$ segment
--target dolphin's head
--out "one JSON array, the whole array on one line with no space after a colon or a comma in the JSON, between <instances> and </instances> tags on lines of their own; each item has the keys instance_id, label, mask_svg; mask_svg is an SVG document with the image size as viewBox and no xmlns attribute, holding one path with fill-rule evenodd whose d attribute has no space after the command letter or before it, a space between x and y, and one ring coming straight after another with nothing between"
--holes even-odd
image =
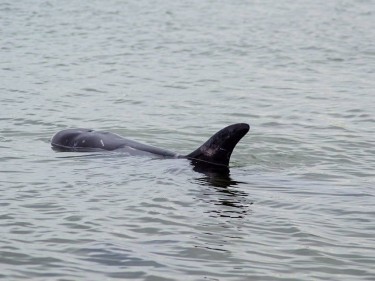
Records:
<instances>
[{"instance_id":1,"label":"dolphin's head","mask_svg":"<svg viewBox=\"0 0 375 281\"><path fill-rule=\"evenodd\" d=\"M72 150L72 148L76 147L78 143L77 140L78 137L85 133L91 132L93 130L85 129L67 129L57 133L52 137L51 142L52 148L59 151Z\"/></svg>"}]
</instances>

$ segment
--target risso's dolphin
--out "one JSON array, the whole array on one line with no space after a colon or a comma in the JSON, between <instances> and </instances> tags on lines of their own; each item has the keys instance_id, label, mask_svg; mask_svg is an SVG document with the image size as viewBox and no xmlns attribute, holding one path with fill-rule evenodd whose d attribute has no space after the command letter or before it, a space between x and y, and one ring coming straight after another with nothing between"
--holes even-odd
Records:
<instances>
[{"instance_id":1,"label":"risso's dolphin","mask_svg":"<svg viewBox=\"0 0 375 281\"><path fill-rule=\"evenodd\" d=\"M231 155L234 148L241 138L246 135L250 128L248 124L242 123L238 123L226 127L217 132L202 145L194 151L187 155L183 155L130 140L113 133L80 128L63 130L55 134L50 141L53 149L59 151L85 152L102 151L119 151L131 155L143 155L161 158L181 158L190 159L195 167L199 169L223 169L224 172L228 168Z\"/></svg>"}]
</instances>

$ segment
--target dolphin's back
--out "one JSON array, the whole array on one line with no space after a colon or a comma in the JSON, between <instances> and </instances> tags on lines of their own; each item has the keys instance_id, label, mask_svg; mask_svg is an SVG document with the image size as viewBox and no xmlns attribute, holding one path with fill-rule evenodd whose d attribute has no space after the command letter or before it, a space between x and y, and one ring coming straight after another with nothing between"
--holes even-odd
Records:
<instances>
[{"instance_id":1,"label":"dolphin's back","mask_svg":"<svg viewBox=\"0 0 375 281\"><path fill-rule=\"evenodd\" d=\"M88 129L68 129L58 132L52 137L51 144L54 149L60 151L78 151L83 152L103 150L113 151L114 150L122 150L132 155L154 155L165 158L187 158L191 160L195 166L202 167L207 165L212 166L228 167L231 155L234 148L240 140L249 130L249 125L244 123L237 123L224 128L215 134L196 150L186 156L182 156L168 150L158 148L127 139L113 133L101 131L96 131Z\"/></svg>"},{"instance_id":2,"label":"dolphin's back","mask_svg":"<svg viewBox=\"0 0 375 281\"><path fill-rule=\"evenodd\" d=\"M132 155L146 154L151 154L166 157L177 157L178 155L173 152L148 145L124 138L116 134L103 131L96 131L89 129L67 129L59 132L52 137L51 144L54 149L60 151L72 151L87 152L105 150L111 151L116 150L120 150L125 151Z\"/></svg>"}]
</instances>

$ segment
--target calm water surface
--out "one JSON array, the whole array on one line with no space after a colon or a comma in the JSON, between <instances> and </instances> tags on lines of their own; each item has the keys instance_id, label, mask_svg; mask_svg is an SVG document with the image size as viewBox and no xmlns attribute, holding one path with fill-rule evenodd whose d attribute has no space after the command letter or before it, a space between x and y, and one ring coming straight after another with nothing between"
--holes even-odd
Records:
<instances>
[{"instance_id":1,"label":"calm water surface","mask_svg":"<svg viewBox=\"0 0 375 281\"><path fill-rule=\"evenodd\" d=\"M5 1L0 2L0 255L0 278L6 280L286 280L374 280L375 276L375 134L374 94L375 46L375 2L370 0L354 1L151 1ZM49 139L56 131L69 127L85 127L112 131L136 140L182 153L190 153L222 127L237 122L248 122L252 130L238 145L232 157L230 178L195 172L187 160L160 160L109 153L84 154L55 152L50 149Z\"/></svg>"}]
</instances>

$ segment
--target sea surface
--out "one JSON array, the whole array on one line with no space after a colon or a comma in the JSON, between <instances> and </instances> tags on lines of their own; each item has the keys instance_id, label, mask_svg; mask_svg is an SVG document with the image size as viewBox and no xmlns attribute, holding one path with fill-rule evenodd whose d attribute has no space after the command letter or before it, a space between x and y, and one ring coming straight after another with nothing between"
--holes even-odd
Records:
<instances>
[{"instance_id":1,"label":"sea surface","mask_svg":"<svg viewBox=\"0 0 375 281\"><path fill-rule=\"evenodd\" d=\"M21 1L1 0L0 5L0 280L7 280L256 280L375 280L375 2L371 0L305 0L161 1L130 0L84 1ZM65 128L78 127L110 131L134 140L184 154L190 153L223 127L238 122L250 123L251 128L232 153L230 177L194 171L188 160L129 157L120 153L59 153L52 150L49 142L54 133Z\"/></svg>"}]
</instances>

